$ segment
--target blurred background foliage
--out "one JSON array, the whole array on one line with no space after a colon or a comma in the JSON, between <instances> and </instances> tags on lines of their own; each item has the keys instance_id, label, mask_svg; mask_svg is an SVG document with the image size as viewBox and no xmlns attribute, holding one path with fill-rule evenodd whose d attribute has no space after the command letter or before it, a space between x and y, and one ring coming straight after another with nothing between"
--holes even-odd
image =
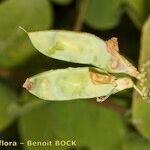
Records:
<instances>
[{"instance_id":1,"label":"blurred background foliage","mask_svg":"<svg viewBox=\"0 0 150 150\"><path fill-rule=\"evenodd\" d=\"M73 150L77 149L82 150L150 150L150 104L143 100L135 92L132 98L132 89L124 91L113 96L103 103L96 103L95 99L64 102L48 102L42 101L23 90L22 85L26 78L33 75L46 70L71 66L75 67L80 65L60 61L48 58L37 52L32 46L25 33L17 27L21 26L30 31L56 29L60 29L89 32L96 35L106 40L114 36L118 37L119 40L120 52L127 57L136 66L146 63L150 58L150 19L148 19L150 12L150 0L0 0L0 139L10 141L15 140L19 142L29 140L53 140L77 140L77 147L72 148L64 147L29 147L20 145L17 147L4 147L1 149L35 150L46 150L50 149L55 150L67 150L68 149ZM150 88L149 80L150 74L149 67L146 68L148 79L145 85Z\"/></svg>"}]
</instances>

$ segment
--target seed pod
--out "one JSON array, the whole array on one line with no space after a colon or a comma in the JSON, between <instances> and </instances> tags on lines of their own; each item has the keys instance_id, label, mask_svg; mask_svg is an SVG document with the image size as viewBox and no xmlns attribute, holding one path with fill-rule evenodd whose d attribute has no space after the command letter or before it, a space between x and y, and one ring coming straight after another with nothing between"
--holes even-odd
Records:
<instances>
[{"instance_id":1,"label":"seed pod","mask_svg":"<svg viewBox=\"0 0 150 150\"><path fill-rule=\"evenodd\" d=\"M119 51L118 45L117 38L113 38L107 41L106 42L99 38L91 34L87 33L83 33L68 31L58 30L50 30L52 31L31 32L28 33L29 37L30 37L31 41L35 48L45 55L49 57L57 59L75 63L87 64L92 65L99 68L104 72L115 73L123 73L128 74L134 77L138 78L139 74L139 73L135 67L127 61L124 57L119 54L118 49Z\"/></svg>"},{"instance_id":2,"label":"seed pod","mask_svg":"<svg viewBox=\"0 0 150 150\"><path fill-rule=\"evenodd\" d=\"M113 76L99 73L97 69L93 68L85 67L80 67L78 68L70 68L64 69L52 70L39 74L28 79L26 81L23 86L25 88L30 92L38 97L42 99L49 100L64 100L81 99L98 97L107 96L107 95L115 93L124 89L133 87L133 83L131 79L129 78L121 78L117 79Z\"/></svg>"}]
</instances>

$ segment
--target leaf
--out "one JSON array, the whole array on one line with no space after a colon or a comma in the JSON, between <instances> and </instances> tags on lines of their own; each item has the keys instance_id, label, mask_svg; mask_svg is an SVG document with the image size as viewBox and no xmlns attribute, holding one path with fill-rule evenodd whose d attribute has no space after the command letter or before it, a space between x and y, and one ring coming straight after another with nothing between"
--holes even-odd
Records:
<instances>
[{"instance_id":1,"label":"leaf","mask_svg":"<svg viewBox=\"0 0 150 150\"><path fill-rule=\"evenodd\" d=\"M145 99L144 101L141 97L140 98L136 92L135 91L133 102L133 106L132 111L133 115L132 120L134 124L141 134L145 137L149 139L150 139L150 127L149 129L150 123L150 105ZM148 94L146 93L145 92L148 90L149 93L150 86L149 81L150 83L150 68L149 70L150 62L149 64L150 56L150 20L149 18L148 20L144 25L142 34L141 45L140 65L142 68L141 70L144 78L139 81L138 83L139 87L141 85L146 91L143 93ZM142 71L143 69L144 71L144 72Z\"/></svg>"},{"instance_id":2,"label":"leaf","mask_svg":"<svg viewBox=\"0 0 150 150\"><path fill-rule=\"evenodd\" d=\"M12 109L10 109L10 107L12 108L12 105L14 109L16 105L17 96L8 88L2 84L0 82L0 99L1 97L0 102L0 132L5 129L12 123L13 123L14 119L13 114Z\"/></svg>"},{"instance_id":3,"label":"leaf","mask_svg":"<svg viewBox=\"0 0 150 150\"><path fill-rule=\"evenodd\" d=\"M50 28L48 27L52 25L53 14L51 6L48 2L47 0L17 0L7 0L3 2L2 2L0 6L0 23L1 21L0 28L0 67L12 67L18 65L23 62L28 58L35 53L35 52L28 41L23 32L19 29L17 28L20 26L24 27L30 30L34 30L45 29Z\"/></svg>"},{"instance_id":4,"label":"leaf","mask_svg":"<svg viewBox=\"0 0 150 150\"><path fill-rule=\"evenodd\" d=\"M127 4L127 9L126 9L128 14L132 20L139 29L141 29L144 23L148 17L150 13L150 1L148 0L125 0L126 6Z\"/></svg>"},{"instance_id":5,"label":"leaf","mask_svg":"<svg viewBox=\"0 0 150 150\"><path fill-rule=\"evenodd\" d=\"M85 17L85 22L92 27L96 29L105 30L107 30L115 27L119 24L121 17L122 13L122 9L121 6L123 2L123 0L89 0L89 1Z\"/></svg>"},{"instance_id":6,"label":"leaf","mask_svg":"<svg viewBox=\"0 0 150 150\"><path fill-rule=\"evenodd\" d=\"M135 134L131 133L133 134L129 134L127 138L127 139L124 140L123 145L123 149L121 150L149 150L150 146L150 142L142 137L134 133Z\"/></svg>"},{"instance_id":7,"label":"leaf","mask_svg":"<svg viewBox=\"0 0 150 150\"><path fill-rule=\"evenodd\" d=\"M118 45L117 38L112 38L109 40L105 42L101 39L91 34L87 33L81 33L68 31L58 30L51 30L49 31L33 32L29 32L28 34L32 43L35 48L45 55L49 57L66 61L71 62L85 64L92 65L100 68L102 72L117 73L123 73L128 74L134 77L138 77L139 74L136 68L131 65L125 58L118 53L119 47L118 49Z\"/></svg>"},{"instance_id":8,"label":"leaf","mask_svg":"<svg viewBox=\"0 0 150 150\"><path fill-rule=\"evenodd\" d=\"M52 0L50 1L57 3L55 4L66 5L72 2L72 0Z\"/></svg>"},{"instance_id":9,"label":"leaf","mask_svg":"<svg viewBox=\"0 0 150 150\"><path fill-rule=\"evenodd\" d=\"M85 18L85 22L92 27L96 29L105 30L110 29L116 27L119 23L121 19L122 13L123 15L123 10L127 12L129 16L137 27L140 29L145 21L148 17L150 13L150 1L148 0L107 0L103 1L97 0L89 0L89 4L88 5L86 14ZM127 6L125 8L121 6L123 5Z\"/></svg>"},{"instance_id":10,"label":"leaf","mask_svg":"<svg viewBox=\"0 0 150 150\"><path fill-rule=\"evenodd\" d=\"M122 78L116 79L114 76L101 74L96 71L99 71L93 68L83 67L79 67L81 68L72 68L53 70L47 71L27 79L23 86L25 88L30 92L38 97L42 99L49 100L67 100L76 99L83 98L81 99L88 98L101 97L105 96L110 95L113 93L115 93L124 89L133 87L133 83L131 79L129 78Z\"/></svg>"},{"instance_id":11,"label":"leaf","mask_svg":"<svg viewBox=\"0 0 150 150\"><path fill-rule=\"evenodd\" d=\"M95 103L95 104L91 102L78 100L79 101L59 102L60 103L53 102L49 103L45 102L45 105L43 105L25 115L20 118L20 124L19 124L22 140L26 143L27 140L38 141L53 141L53 147L43 147L42 146L42 150L54 149L58 150L60 149L62 150L67 148L65 147L54 147L54 140L75 140L77 144L77 148L85 148L95 150L99 150L100 147L104 150L120 150L121 144L125 134L125 129L120 115L115 112L106 109ZM30 147L25 144L26 150L40 150L41 147ZM32 99L30 96L30 100ZM35 96L34 99L35 101Z\"/></svg>"}]
</instances>

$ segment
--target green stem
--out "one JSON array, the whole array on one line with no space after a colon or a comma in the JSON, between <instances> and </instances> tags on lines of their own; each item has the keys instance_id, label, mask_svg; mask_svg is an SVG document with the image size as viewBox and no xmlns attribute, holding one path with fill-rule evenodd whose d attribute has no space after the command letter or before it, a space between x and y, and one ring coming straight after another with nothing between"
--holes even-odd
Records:
<instances>
[{"instance_id":1,"label":"green stem","mask_svg":"<svg viewBox=\"0 0 150 150\"><path fill-rule=\"evenodd\" d=\"M87 7L88 3L88 0L80 0L79 5L79 10L75 24L74 29L74 31L81 31L83 26L84 19Z\"/></svg>"},{"instance_id":2,"label":"green stem","mask_svg":"<svg viewBox=\"0 0 150 150\"><path fill-rule=\"evenodd\" d=\"M143 94L138 87L134 84L133 87L143 98Z\"/></svg>"},{"instance_id":3,"label":"green stem","mask_svg":"<svg viewBox=\"0 0 150 150\"><path fill-rule=\"evenodd\" d=\"M33 101L35 102L30 102L21 106L19 104L17 105L10 105L9 110L9 114L13 116L14 119L17 119L22 116L32 111L33 110L46 104L45 102L41 101Z\"/></svg>"},{"instance_id":4,"label":"green stem","mask_svg":"<svg viewBox=\"0 0 150 150\"><path fill-rule=\"evenodd\" d=\"M117 112L123 115L125 115L129 110L129 109L116 103L112 102L112 101L107 99L107 100L99 104L107 108Z\"/></svg>"}]
</instances>

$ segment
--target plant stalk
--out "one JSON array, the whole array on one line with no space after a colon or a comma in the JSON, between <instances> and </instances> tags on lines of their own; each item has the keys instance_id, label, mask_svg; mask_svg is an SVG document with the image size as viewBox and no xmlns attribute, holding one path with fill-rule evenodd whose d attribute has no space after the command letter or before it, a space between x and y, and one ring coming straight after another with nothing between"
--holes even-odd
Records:
<instances>
[{"instance_id":1,"label":"plant stalk","mask_svg":"<svg viewBox=\"0 0 150 150\"><path fill-rule=\"evenodd\" d=\"M74 31L81 31L83 26L84 19L86 11L88 4L88 0L78 0L80 1L79 4L79 9L76 20L74 28Z\"/></svg>"}]
</instances>

